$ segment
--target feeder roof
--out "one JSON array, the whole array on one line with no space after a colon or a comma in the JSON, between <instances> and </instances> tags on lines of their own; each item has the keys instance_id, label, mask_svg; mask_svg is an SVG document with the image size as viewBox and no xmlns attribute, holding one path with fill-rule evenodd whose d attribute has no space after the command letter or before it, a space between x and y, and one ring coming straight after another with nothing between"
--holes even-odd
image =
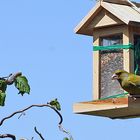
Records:
<instances>
[{"instance_id":1,"label":"feeder roof","mask_svg":"<svg viewBox=\"0 0 140 140\"><path fill-rule=\"evenodd\" d=\"M140 3L131 2L131 3L126 0L102 0L104 1L99 1L87 15L88 16L85 16L81 22L76 26L75 31L78 34L90 35L91 37L93 34L93 30L95 27L91 25L95 22L98 22L95 19L97 15L98 17L102 9L104 9L110 13L124 24L129 25L129 24L133 24L140 25Z\"/></svg>"}]
</instances>

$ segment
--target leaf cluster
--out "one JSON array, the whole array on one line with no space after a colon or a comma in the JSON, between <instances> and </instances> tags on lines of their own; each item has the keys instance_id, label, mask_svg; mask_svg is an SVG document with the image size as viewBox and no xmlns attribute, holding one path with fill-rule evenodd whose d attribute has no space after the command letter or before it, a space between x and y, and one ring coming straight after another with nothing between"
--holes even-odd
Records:
<instances>
[{"instance_id":1,"label":"leaf cluster","mask_svg":"<svg viewBox=\"0 0 140 140\"><path fill-rule=\"evenodd\" d=\"M16 88L17 88L19 92L17 92L23 96L25 93L29 94L30 92L30 84L29 86L28 81L26 77L21 74L19 75L15 75L17 76L10 75L10 76L5 78L4 76L4 78L0 78L0 106L4 106L5 104L6 94L7 86L9 86L13 84L14 84ZM9 82L9 79L12 77L12 82Z\"/></svg>"}]
</instances>

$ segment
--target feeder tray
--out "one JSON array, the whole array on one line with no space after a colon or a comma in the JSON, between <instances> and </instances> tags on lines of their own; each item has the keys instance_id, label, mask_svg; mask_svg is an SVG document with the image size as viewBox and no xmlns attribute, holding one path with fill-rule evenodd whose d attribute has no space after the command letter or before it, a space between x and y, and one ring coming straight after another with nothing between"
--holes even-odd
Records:
<instances>
[{"instance_id":1,"label":"feeder tray","mask_svg":"<svg viewBox=\"0 0 140 140\"><path fill-rule=\"evenodd\" d=\"M103 100L89 101L85 102L75 103L73 107L74 113L79 114L91 115L98 116L108 117L112 119L120 119L133 118L140 117L140 98L135 98L135 99L132 97L123 97L119 98L112 98Z\"/></svg>"}]
</instances>

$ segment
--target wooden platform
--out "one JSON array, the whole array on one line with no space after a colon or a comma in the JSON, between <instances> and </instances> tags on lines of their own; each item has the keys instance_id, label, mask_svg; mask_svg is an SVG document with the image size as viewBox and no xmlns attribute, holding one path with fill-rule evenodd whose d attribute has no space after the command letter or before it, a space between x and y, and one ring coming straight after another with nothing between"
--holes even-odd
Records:
<instances>
[{"instance_id":1,"label":"wooden platform","mask_svg":"<svg viewBox=\"0 0 140 140\"><path fill-rule=\"evenodd\" d=\"M74 113L79 114L91 115L98 116L108 117L114 119L120 119L131 118L140 117L140 98L136 98L136 100L133 99L135 98L128 97L124 97L122 98L116 98L112 99L100 100L84 102L76 103L73 105L73 109Z\"/></svg>"}]
</instances>

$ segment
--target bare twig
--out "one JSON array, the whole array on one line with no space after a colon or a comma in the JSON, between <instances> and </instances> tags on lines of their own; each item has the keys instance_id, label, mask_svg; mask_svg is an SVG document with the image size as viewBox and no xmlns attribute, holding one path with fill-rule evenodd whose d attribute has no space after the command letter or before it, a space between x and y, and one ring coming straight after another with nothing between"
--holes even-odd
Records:
<instances>
[{"instance_id":1,"label":"bare twig","mask_svg":"<svg viewBox=\"0 0 140 140\"><path fill-rule=\"evenodd\" d=\"M17 111L8 116L4 118L0 121L0 126L2 126L5 121L11 118L17 114L18 114L22 113L20 114L26 113L24 112L34 107L48 107L52 109L56 112L60 119L59 124L58 122L58 126L60 130L61 131L65 133L69 136L70 140L73 140L72 135L71 136L70 132L66 131L62 126L63 118L59 111L54 107L52 106L48 103L46 104L34 104L29 106L24 109ZM36 126L34 129L37 134L39 135L42 140L45 140L41 134L42 133L39 133L37 129L36 130ZM0 137L0 138L4 138L2 137L1 136L6 136L7 136L7 135L0 135ZM9 137L12 138L14 140L16 140L15 137ZM10 136L9 134L8 137L9 136ZM13 136L12 134L11 136Z\"/></svg>"},{"instance_id":2,"label":"bare twig","mask_svg":"<svg viewBox=\"0 0 140 140\"><path fill-rule=\"evenodd\" d=\"M73 140L73 138L70 132L69 133L66 129L65 130L61 124L59 126L60 131L61 131L69 136L70 140Z\"/></svg>"},{"instance_id":3,"label":"bare twig","mask_svg":"<svg viewBox=\"0 0 140 140\"><path fill-rule=\"evenodd\" d=\"M11 75L12 77L12 73L8 75L9 76L1 77L1 79L8 79Z\"/></svg>"},{"instance_id":4,"label":"bare twig","mask_svg":"<svg viewBox=\"0 0 140 140\"><path fill-rule=\"evenodd\" d=\"M18 119L19 119L24 115L25 116L26 115L25 112L23 112L19 115Z\"/></svg>"},{"instance_id":5,"label":"bare twig","mask_svg":"<svg viewBox=\"0 0 140 140\"><path fill-rule=\"evenodd\" d=\"M14 80L15 82L16 77L22 75L22 73L20 72L18 72L14 74L10 74L7 78L6 76L7 80L6 78L7 85L9 85L13 84Z\"/></svg>"},{"instance_id":6,"label":"bare twig","mask_svg":"<svg viewBox=\"0 0 140 140\"><path fill-rule=\"evenodd\" d=\"M58 115L60 118L59 125L62 124L63 120L62 116L59 112L59 111L55 109L55 108L48 104L36 104L32 105L28 107L26 107L26 108L15 112L8 116L4 118L0 121L0 126L7 120L11 118L17 114L22 113L34 107L49 107L55 111Z\"/></svg>"},{"instance_id":7,"label":"bare twig","mask_svg":"<svg viewBox=\"0 0 140 140\"><path fill-rule=\"evenodd\" d=\"M16 137L14 135L10 134L2 134L4 135L0 135L0 138L11 138L12 140L16 140Z\"/></svg>"},{"instance_id":8,"label":"bare twig","mask_svg":"<svg viewBox=\"0 0 140 140\"><path fill-rule=\"evenodd\" d=\"M42 135L37 129L38 128L34 127L35 132L38 134L41 139L41 140L45 140Z\"/></svg>"}]
</instances>

